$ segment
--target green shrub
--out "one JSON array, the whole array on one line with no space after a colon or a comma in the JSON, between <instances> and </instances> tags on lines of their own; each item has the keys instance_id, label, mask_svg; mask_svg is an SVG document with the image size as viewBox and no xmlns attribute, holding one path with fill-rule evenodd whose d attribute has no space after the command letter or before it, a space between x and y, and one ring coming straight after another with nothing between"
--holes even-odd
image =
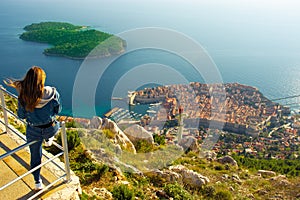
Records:
<instances>
[{"instance_id":1,"label":"green shrub","mask_svg":"<svg viewBox=\"0 0 300 200\"><path fill-rule=\"evenodd\" d=\"M78 135L78 131L74 130L68 130L66 131L67 137L68 151L70 151L74 149L81 144L81 140L79 136ZM58 149L53 145L47 148L46 149L53 154L56 154L60 152L60 150ZM62 145L61 135L61 131L56 137L57 139L57 143L60 145Z\"/></svg>"},{"instance_id":2,"label":"green shrub","mask_svg":"<svg viewBox=\"0 0 300 200\"><path fill-rule=\"evenodd\" d=\"M89 185L90 184L94 181L98 181L103 175L109 171L109 167L107 165L98 163L93 161L85 152L82 146L83 145L80 145L72 151L71 151L69 155L70 157L70 166L71 168L80 179L81 184L85 185Z\"/></svg>"},{"instance_id":3,"label":"green shrub","mask_svg":"<svg viewBox=\"0 0 300 200\"><path fill-rule=\"evenodd\" d=\"M80 196L80 200L95 200L98 198L94 196L89 196L89 195L83 192L82 193Z\"/></svg>"},{"instance_id":4,"label":"green shrub","mask_svg":"<svg viewBox=\"0 0 300 200\"><path fill-rule=\"evenodd\" d=\"M17 99L14 98L6 94L4 94L6 106L6 108L10 110L14 113L16 114L17 112L18 103Z\"/></svg>"},{"instance_id":5,"label":"green shrub","mask_svg":"<svg viewBox=\"0 0 300 200\"><path fill-rule=\"evenodd\" d=\"M123 200L133 200L134 198L134 194L133 190L132 190L126 185L118 185L113 188L112 194L114 198L114 199Z\"/></svg>"},{"instance_id":6,"label":"green shrub","mask_svg":"<svg viewBox=\"0 0 300 200\"><path fill-rule=\"evenodd\" d=\"M191 200L193 199L191 195L191 194L188 193L182 186L177 183L173 184L168 184L164 186L164 190L169 196L174 198L174 200Z\"/></svg>"},{"instance_id":7,"label":"green shrub","mask_svg":"<svg viewBox=\"0 0 300 200\"><path fill-rule=\"evenodd\" d=\"M89 162L87 163L83 163L79 164L79 168L76 172L78 173L75 173L79 176L80 180L80 182L84 185L90 185L91 183L99 181L102 176L107 172L108 172L109 168L107 165L100 165L95 163Z\"/></svg>"},{"instance_id":8,"label":"green shrub","mask_svg":"<svg viewBox=\"0 0 300 200\"><path fill-rule=\"evenodd\" d=\"M165 145L165 136L163 135L154 134L153 136L154 142L160 145Z\"/></svg>"},{"instance_id":9,"label":"green shrub","mask_svg":"<svg viewBox=\"0 0 300 200\"><path fill-rule=\"evenodd\" d=\"M230 192L228 191L222 191L224 190L217 192L215 195L214 199L217 200L232 200L232 196Z\"/></svg>"},{"instance_id":10,"label":"green shrub","mask_svg":"<svg viewBox=\"0 0 300 200\"><path fill-rule=\"evenodd\" d=\"M216 169L214 170L220 171L225 169L226 168L222 165L218 165L214 167Z\"/></svg>"},{"instance_id":11,"label":"green shrub","mask_svg":"<svg viewBox=\"0 0 300 200\"><path fill-rule=\"evenodd\" d=\"M154 145L145 140L141 140L137 141L134 145L136 149L137 153L146 153L150 152L154 150Z\"/></svg>"},{"instance_id":12,"label":"green shrub","mask_svg":"<svg viewBox=\"0 0 300 200\"><path fill-rule=\"evenodd\" d=\"M109 129L106 129L102 130L102 133L109 139L113 139L115 136L115 134Z\"/></svg>"},{"instance_id":13,"label":"green shrub","mask_svg":"<svg viewBox=\"0 0 300 200\"><path fill-rule=\"evenodd\" d=\"M280 159L262 159L252 158L234 155L231 156L237 161L237 162L239 166L245 167L249 169L250 170L254 171L262 169L263 170L270 170L281 174L285 174L289 176L298 176L300 173L300 160Z\"/></svg>"},{"instance_id":14,"label":"green shrub","mask_svg":"<svg viewBox=\"0 0 300 200\"><path fill-rule=\"evenodd\" d=\"M8 120L9 124L13 125L19 132L25 134L26 130L26 125L23 123L18 123L15 119L14 117L9 117Z\"/></svg>"},{"instance_id":15,"label":"green shrub","mask_svg":"<svg viewBox=\"0 0 300 200\"><path fill-rule=\"evenodd\" d=\"M205 198L213 198L215 194L216 191L214 187L212 186L205 186L202 190L202 192L201 192Z\"/></svg>"},{"instance_id":16,"label":"green shrub","mask_svg":"<svg viewBox=\"0 0 300 200\"><path fill-rule=\"evenodd\" d=\"M80 145L81 141L78 135L78 131L74 130L68 130L66 131L67 137L68 149L69 151L74 149L75 148ZM61 144L62 144L61 137L59 136L57 140L58 143Z\"/></svg>"},{"instance_id":17,"label":"green shrub","mask_svg":"<svg viewBox=\"0 0 300 200\"><path fill-rule=\"evenodd\" d=\"M80 124L76 122L74 121L76 120L72 120L65 123L66 128L82 128L84 127Z\"/></svg>"}]
</instances>

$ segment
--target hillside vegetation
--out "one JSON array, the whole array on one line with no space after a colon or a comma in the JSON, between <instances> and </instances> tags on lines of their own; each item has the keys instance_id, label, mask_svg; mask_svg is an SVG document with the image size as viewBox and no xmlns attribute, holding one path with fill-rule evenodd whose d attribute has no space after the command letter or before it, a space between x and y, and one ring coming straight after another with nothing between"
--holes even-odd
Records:
<instances>
[{"instance_id":1,"label":"hillside vegetation","mask_svg":"<svg viewBox=\"0 0 300 200\"><path fill-rule=\"evenodd\" d=\"M82 200L89 199L153 199L195 200L204 199L228 200L233 199L257 199L261 200L270 199L300 199L300 192L299 159L290 160L249 158L243 155L231 155L236 162L235 166L230 163L221 163L218 158L200 156L199 152L189 151L171 162L168 166L155 170L141 173L137 173L128 171L121 172L117 167L102 161L88 149L80 137L86 129L73 121L66 123L71 168L80 179L81 185L83 189ZM172 167L175 168L179 166L192 174L196 174L200 177L206 177L207 181L201 185L192 185L178 177L177 171L171 171ZM98 130L94 133L99 135L100 138L107 137L113 137L114 134L108 130ZM11 110L16 111L16 100L6 96L7 105ZM146 143L136 143L137 152L148 152L149 148ZM25 127L20 125L17 120L11 118L9 122L15 126L24 133ZM156 147L150 151L155 151L160 148L164 148L164 142L159 144L156 138ZM47 150L55 154L58 150L54 145L47 149ZM89 135L97 145L100 140L96 140ZM107 152L102 152L102 156L109 156ZM259 172L262 170L274 170L269 172ZM56 142L61 143L59 135ZM98 149L100 153L104 149ZM158 157L157 160L162 159Z\"/></svg>"},{"instance_id":2,"label":"hillside vegetation","mask_svg":"<svg viewBox=\"0 0 300 200\"><path fill-rule=\"evenodd\" d=\"M233 155L239 166L234 166L230 164L223 164L214 159L213 160L200 157L198 153L191 151L184 154L179 158L175 160L168 166L157 171L163 172L167 170L172 166L182 166L187 169L191 170L208 178L210 182L199 187L193 187L180 181L175 181L171 178L156 176L156 172L150 171L142 174L131 172L120 172L118 169L96 159L81 141L79 136L82 129L77 129L73 127L68 132L68 140L71 144L70 155L71 167L80 178L84 192L80 199L172 199L181 200L218 199L222 200L231 199L296 199L300 197L300 188L299 166L300 160L285 160L285 161L273 159L268 160L264 159L249 159L243 156ZM275 170L276 175L260 174L258 169ZM280 168L274 168L277 164ZM147 147L138 147L144 149ZM99 190L103 192L95 192Z\"/></svg>"}]
</instances>

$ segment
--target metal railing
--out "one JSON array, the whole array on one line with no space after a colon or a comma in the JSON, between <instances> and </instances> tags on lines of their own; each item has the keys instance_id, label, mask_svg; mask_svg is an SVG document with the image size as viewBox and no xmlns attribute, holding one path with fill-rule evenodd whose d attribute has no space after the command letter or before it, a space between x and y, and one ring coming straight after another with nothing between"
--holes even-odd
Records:
<instances>
[{"instance_id":1,"label":"metal railing","mask_svg":"<svg viewBox=\"0 0 300 200\"><path fill-rule=\"evenodd\" d=\"M51 157L45 154L42 155L48 160L43 162L38 166L19 176L8 183L0 187L0 191L8 187L14 183L18 181L24 177L30 174L34 171L38 169L51 162L63 172L63 174L55 180L50 183L41 190L37 192L32 196L28 199L30 200L35 198L54 185L60 181L71 182L70 171L69 158L68 153L68 149L66 131L65 124L63 121L61 124L61 136L62 146L53 141L53 144L62 151L56 155ZM1 103L0 107L2 108L3 115L3 119L4 120L0 119L0 123L2 123L5 127L5 131L12 133L16 135L21 139L25 141L25 144L19 146L15 148L0 156L0 161L7 157L12 155L21 150L37 142L38 141L26 142L26 136L12 128L9 124L9 115L19 120L26 125L26 121L19 118L14 112L7 108L5 100L5 95L17 100L17 96L13 94L8 91L0 84L0 95ZM63 154L64 160L64 167L62 167L54 160L57 158Z\"/></svg>"}]
</instances>

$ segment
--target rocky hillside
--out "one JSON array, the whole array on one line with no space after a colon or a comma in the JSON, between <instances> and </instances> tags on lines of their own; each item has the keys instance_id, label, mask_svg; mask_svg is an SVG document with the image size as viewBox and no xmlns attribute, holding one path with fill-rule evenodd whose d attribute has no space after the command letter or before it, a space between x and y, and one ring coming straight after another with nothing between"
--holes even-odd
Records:
<instances>
[{"instance_id":1,"label":"rocky hillside","mask_svg":"<svg viewBox=\"0 0 300 200\"><path fill-rule=\"evenodd\" d=\"M67 119L61 116L61 120L66 120L71 168L80 179L83 192L81 199L193 199L263 199L300 199L300 176L291 177L264 169L248 169L241 159L236 160L230 155L219 157L213 152L201 152L196 140L192 138L185 138L177 145L165 145L164 139L145 130L141 126L135 125L119 128L113 121L96 117L90 120L84 119ZM10 123L16 126L21 132L25 132L25 126L16 120L10 118ZM8 99L8 106L15 112L14 100ZM58 151L53 146L47 150L53 152ZM57 137L57 142L60 143L60 137ZM281 168L285 166L277 166Z\"/></svg>"},{"instance_id":2,"label":"rocky hillside","mask_svg":"<svg viewBox=\"0 0 300 200\"><path fill-rule=\"evenodd\" d=\"M159 145L149 132L138 126L126 127L122 130L111 120L98 118L83 122L79 120L67 123L70 127L68 132L69 142L77 140L81 142L73 146L74 148L70 150L72 167L81 180L83 191L82 199L300 199L300 177L287 177L286 175L267 170L249 170L230 156L217 157L215 153L211 152L200 153L200 148L197 143L191 143L193 148L185 149L184 144L188 143L190 139L178 146L170 147L167 145ZM177 153L181 154L173 156Z\"/></svg>"}]
</instances>

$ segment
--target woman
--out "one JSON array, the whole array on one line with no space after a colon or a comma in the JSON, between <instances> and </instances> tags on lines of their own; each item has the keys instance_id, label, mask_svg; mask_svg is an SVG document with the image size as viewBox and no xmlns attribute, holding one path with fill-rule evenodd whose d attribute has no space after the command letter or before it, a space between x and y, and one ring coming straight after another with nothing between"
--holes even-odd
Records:
<instances>
[{"instance_id":1,"label":"woman","mask_svg":"<svg viewBox=\"0 0 300 200\"><path fill-rule=\"evenodd\" d=\"M26 136L27 142L38 141L30 146L31 159L30 164L32 169L41 164L42 152L42 144L43 140L46 140L45 146L50 146L52 143L55 135L59 128L59 124L56 120L55 116L61 111L60 97L59 94L54 87L44 86L45 82L46 76L45 72L39 67L33 65L28 71L24 78L21 80L11 80L5 81L6 84L14 88L18 91L18 109L17 113L20 118L26 119L27 123L26 132ZM35 183L35 189L39 190L43 188L43 186L40 175L40 168L32 173L34 177Z\"/></svg>"}]
</instances>

